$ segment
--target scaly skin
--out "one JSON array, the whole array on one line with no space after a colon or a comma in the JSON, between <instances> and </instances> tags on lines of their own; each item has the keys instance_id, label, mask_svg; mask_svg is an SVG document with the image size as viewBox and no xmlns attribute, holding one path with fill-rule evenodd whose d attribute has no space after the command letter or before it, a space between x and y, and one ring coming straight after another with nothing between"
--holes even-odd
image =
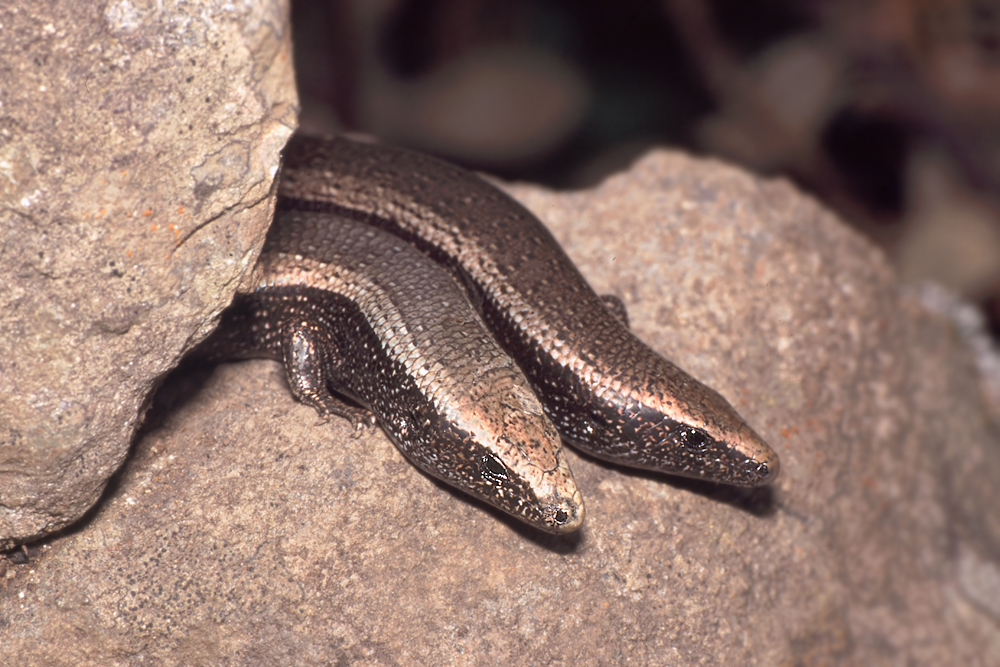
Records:
<instances>
[{"instance_id":1,"label":"scaly skin","mask_svg":"<svg viewBox=\"0 0 1000 667\"><path fill-rule=\"evenodd\" d=\"M685 373L636 338L596 295L543 224L521 205L470 172L422 154L341 139L323 140L295 136L286 149L279 195L285 208L335 212L386 229L410 241L460 276L495 336L526 373L553 423L569 442L590 454L619 464L735 485L756 486L771 483L779 474L779 458L720 394Z\"/></svg>"},{"instance_id":2,"label":"scaly skin","mask_svg":"<svg viewBox=\"0 0 1000 667\"><path fill-rule=\"evenodd\" d=\"M362 425L369 409L400 450L420 469L538 528L557 534L579 529L584 517L583 500L564 457L560 438L515 362L498 346L463 292L446 271L401 239L383 231L335 215L285 211L277 215L255 270L255 290L239 296L225 313L220 327L201 349L202 355L218 360L235 357L262 356L283 360L294 395L326 417L335 413ZM364 407L343 404L330 390Z\"/></svg>"}]
</instances>

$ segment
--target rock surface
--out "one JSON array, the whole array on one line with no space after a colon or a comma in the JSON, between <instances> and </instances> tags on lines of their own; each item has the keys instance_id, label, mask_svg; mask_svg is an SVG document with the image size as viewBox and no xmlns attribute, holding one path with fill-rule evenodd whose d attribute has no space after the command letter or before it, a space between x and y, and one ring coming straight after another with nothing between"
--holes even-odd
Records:
<instances>
[{"instance_id":1,"label":"rock surface","mask_svg":"<svg viewBox=\"0 0 1000 667\"><path fill-rule=\"evenodd\" d=\"M257 255L273 209L272 189L280 151L295 125L295 103L285 3L157 2L154 6L122 0L96 4L45 1L0 4L0 274L4 287L0 291L0 548L38 536L76 520L91 507L125 457L153 386L191 345L207 333Z\"/></svg>"},{"instance_id":2,"label":"rock surface","mask_svg":"<svg viewBox=\"0 0 1000 667\"><path fill-rule=\"evenodd\" d=\"M377 429L354 439L344 421L319 426L314 412L291 399L278 364L261 360L175 374L165 385L131 459L92 517L77 529L29 549L27 563L8 562L0 578L0 653L8 664L87 665L329 665L706 665L935 664L1000 665L1000 445L982 402L971 359L950 322L921 309L919 299L899 288L881 255L812 202L782 182L762 182L726 166L659 151L594 191L563 195L521 186L512 190L550 225L598 290L623 297L638 335L727 396L782 457L783 473L772 491L746 492L623 470L572 454L570 461L588 505L584 530L568 539L539 535L445 489L414 470Z\"/></svg>"}]
</instances>

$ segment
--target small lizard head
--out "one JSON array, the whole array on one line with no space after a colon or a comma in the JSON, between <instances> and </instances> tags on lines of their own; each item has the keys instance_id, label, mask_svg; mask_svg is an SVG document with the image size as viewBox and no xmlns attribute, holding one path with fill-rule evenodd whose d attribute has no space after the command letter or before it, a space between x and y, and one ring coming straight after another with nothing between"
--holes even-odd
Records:
<instances>
[{"instance_id":1,"label":"small lizard head","mask_svg":"<svg viewBox=\"0 0 1000 667\"><path fill-rule=\"evenodd\" d=\"M544 413L541 405L516 367L512 366L492 370L470 387L467 399L445 411L439 422L426 430L426 437L434 440L430 447L400 445L401 449L422 469L473 496L543 531L559 534L573 532L581 527L585 514L583 499L566 460L559 434ZM432 460L420 451L434 451Z\"/></svg>"},{"instance_id":2,"label":"small lizard head","mask_svg":"<svg viewBox=\"0 0 1000 667\"><path fill-rule=\"evenodd\" d=\"M626 430L633 431L632 440L637 443L637 456L643 467L652 468L679 475L739 486L756 487L769 484L779 477L780 467L778 456L759 435L755 433L725 399L712 389L689 378L683 398L674 395L666 402L653 399L628 411Z\"/></svg>"},{"instance_id":3,"label":"small lizard head","mask_svg":"<svg viewBox=\"0 0 1000 667\"><path fill-rule=\"evenodd\" d=\"M709 481L748 487L764 486L777 479L780 469L778 455L745 422L725 398L650 350L647 354L632 356L644 359L640 367L629 367L629 377L607 377L594 393L594 408L562 419L567 437L593 455L616 463Z\"/></svg>"}]
</instances>

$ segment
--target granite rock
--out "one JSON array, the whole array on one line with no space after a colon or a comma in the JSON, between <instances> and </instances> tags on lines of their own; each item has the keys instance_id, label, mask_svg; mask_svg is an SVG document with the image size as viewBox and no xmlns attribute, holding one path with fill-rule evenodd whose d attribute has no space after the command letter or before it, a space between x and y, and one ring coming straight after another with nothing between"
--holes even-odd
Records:
<instances>
[{"instance_id":1,"label":"granite rock","mask_svg":"<svg viewBox=\"0 0 1000 667\"><path fill-rule=\"evenodd\" d=\"M285 2L234 4L212 0L202 3L112 1L98 4L45 1L0 5L0 168L0 306L0 549L29 540L74 522L93 505L127 453L153 387L187 349L209 332L259 251L272 214L279 152L295 126L295 100Z\"/></svg>"},{"instance_id":2,"label":"granite rock","mask_svg":"<svg viewBox=\"0 0 1000 667\"><path fill-rule=\"evenodd\" d=\"M782 476L771 489L744 491L622 469L571 453L570 462L587 503L586 526L572 537L542 536L420 475L377 429L354 438L346 422L317 423L316 413L292 399L276 362L254 361L175 373L164 386L131 458L96 510L77 529L32 545L0 575L0 652L9 664L316 665L706 665L935 664L1000 665L1000 449L970 354L951 321L924 308L918 291L900 288L881 253L784 181L763 181L720 164L659 151L592 191L557 194L522 185L511 190L550 226L598 291L620 295L629 307L633 329L654 347L726 396L782 457Z\"/></svg>"}]
</instances>

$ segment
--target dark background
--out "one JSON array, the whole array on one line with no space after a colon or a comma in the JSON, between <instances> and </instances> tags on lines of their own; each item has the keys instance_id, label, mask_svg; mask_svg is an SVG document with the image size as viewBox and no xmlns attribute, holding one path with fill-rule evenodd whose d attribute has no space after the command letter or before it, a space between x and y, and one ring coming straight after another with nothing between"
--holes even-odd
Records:
<instances>
[{"instance_id":1,"label":"dark background","mask_svg":"<svg viewBox=\"0 0 1000 667\"><path fill-rule=\"evenodd\" d=\"M763 174L790 178L824 202L885 250L904 281L932 280L981 305L995 327L1000 321L1000 3L996 0L583 0L293 0L293 25L303 130L311 133L364 132L511 179L535 181L555 188L584 188L625 167L654 146L669 146L724 159Z\"/></svg>"}]
</instances>

